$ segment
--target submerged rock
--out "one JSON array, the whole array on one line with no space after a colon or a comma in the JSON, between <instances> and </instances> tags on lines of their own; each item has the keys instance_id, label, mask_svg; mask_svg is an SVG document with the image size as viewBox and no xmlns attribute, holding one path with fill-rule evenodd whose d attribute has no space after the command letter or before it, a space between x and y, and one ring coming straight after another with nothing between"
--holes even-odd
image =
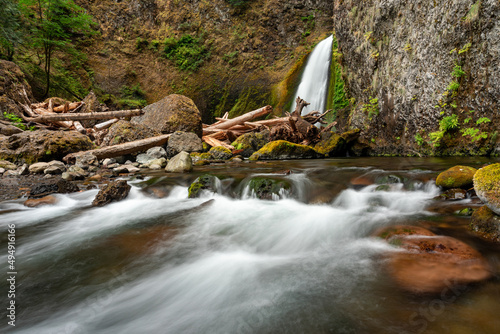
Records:
<instances>
[{"instance_id":1,"label":"submerged rock","mask_svg":"<svg viewBox=\"0 0 500 334\"><path fill-rule=\"evenodd\" d=\"M397 226L384 229L377 232L378 236L384 239L390 244L404 251L389 254L388 270L394 279L403 289L416 293L438 293L455 284L468 284L485 280L491 277L491 270L487 262L480 253L468 245L452 237L436 235L430 231L419 227L409 226Z\"/></svg>"},{"instance_id":2,"label":"submerged rock","mask_svg":"<svg viewBox=\"0 0 500 334\"><path fill-rule=\"evenodd\" d=\"M280 197L283 193L283 191L287 191L291 189L291 184L287 181L261 177L256 177L251 180L248 185L250 192L258 198L266 200L271 200L275 197Z\"/></svg>"},{"instance_id":3,"label":"submerged rock","mask_svg":"<svg viewBox=\"0 0 500 334\"><path fill-rule=\"evenodd\" d=\"M45 196L54 193L67 193L78 192L79 190L78 186L75 184L65 180L61 178L52 180L48 181L45 181L32 187L30 191L30 198L37 198Z\"/></svg>"},{"instance_id":4,"label":"submerged rock","mask_svg":"<svg viewBox=\"0 0 500 334\"><path fill-rule=\"evenodd\" d=\"M92 202L92 206L103 206L112 202L120 201L126 198L130 191L131 187L132 186L128 185L126 180L118 180L111 182L101 189Z\"/></svg>"},{"instance_id":5,"label":"submerged rock","mask_svg":"<svg viewBox=\"0 0 500 334\"><path fill-rule=\"evenodd\" d=\"M57 201L56 197L52 196L53 195L49 195L41 198L32 199L29 199L24 202L24 206L29 207L36 207L44 205L52 205L56 203Z\"/></svg>"},{"instance_id":6,"label":"submerged rock","mask_svg":"<svg viewBox=\"0 0 500 334\"><path fill-rule=\"evenodd\" d=\"M132 118L132 123L142 125L160 133L166 134L178 131L192 132L201 138L202 134L202 128L201 113L191 99L185 96L176 94L172 94L155 103L148 105L143 109L144 115Z\"/></svg>"},{"instance_id":7,"label":"submerged rock","mask_svg":"<svg viewBox=\"0 0 500 334\"><path fill-rule=\"evenodd\" d=\"M462 200L467 198L467 191L463 189L455 188L454 189L450 189L441 194L434 199L447 200L452 200L450 201L457 200Z\"/></svg>"},{"instance_id":8,"label":"submerged rock","mask_svg":"<svg viewBox=\"0 0 500 334\"><path fill-rule=\"evenodd\" d=\"M500 163L496 163L482 168L478 170L474 177L474 188L478 197L494 212L500 216Z\"/></svg>"},{"instance_id":9,"label":"submerged rock","mask_svg":"<svg viewBox=\"0 0 500 334\"><path fill-rule=\"evenodd\" d=\"M216 177L212 175L206 174L197 178L190 186L188 192L189 193L188 198L195 198L199 197L204 190L209 191L215 193L217 192L217 185L221 181Z\"/></svg>"},{"instance_id":10,"label":"submerged rock","mask_svg":"<svg viewBox=\"0 0 500 334\"><path fill-rule=\"evenodd\" d=\"M470 189L473 185L473 177L477 170L475 168L467 166L462 166L458 165L460 166L455 166L439 174L436 180L436 185L445 189L457 188Z\"/></svg>"},{"instance_id":11,"label":"submerged rock","mask_svg":"<svg viewBox=\"0 0 500 334\"><path fill-rule=\"evenodd\" d=\"M473 212L469 226L470 230L484 238L490 240L497 242L500 242L500 216L496 214L486 206L483 206Z\"/></svg>"},{"instance_id":12,"label":"submerged rock","mask_svg":"<svg viewBox=\"0 0 500 334\"><path fill-rule=\"evenodd\" d=\"M270 160L293 159L304 159L317 158L321 156L312 148L308 146L297 144L282 140L276 140L278 141L273 141L267 144L258 151L253 154L250 158L250 160Z\"/></svg>"},{"instance_id":13,"label":"submerged rock","mask_svg":"<svg viewBox=\"0 0 500 334\"><path fill-rule=\"evenodd\" d=\"M193 168L191 158L188 152L181 152L178 154L170 160L165 168L165 171L169 172L178 173L187 172L191 172Z\"/></svg>"}]
</instances>

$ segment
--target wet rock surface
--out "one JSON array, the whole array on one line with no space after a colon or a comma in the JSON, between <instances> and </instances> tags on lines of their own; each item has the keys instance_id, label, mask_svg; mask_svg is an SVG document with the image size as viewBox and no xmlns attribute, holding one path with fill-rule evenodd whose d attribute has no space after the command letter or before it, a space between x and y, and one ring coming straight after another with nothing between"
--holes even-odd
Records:
<instances>
[{"instance_id":1,"label":"wet rock surface","mask_svg":"<svg viewBox=\"0 0 500 334\"><path fill-rule=\"evenodd\" d=\"M498 215L500 215L500 163L499 163L480 168L474 177L474 188L478 197L494 212Z\"/></svg>"},{"instance_id":2,"label":"wet rock surface","mask_svg":"<svg viewBox=\"0 0 500 334\"><path fill-rule=\"evenodd\" d=\"M476 234L486 239L496 242L500 242L500 216L496 214L486 206L483 206L473 212L471 218L471 222L469 226L470 230Z\"/></svg>"},{"instance_id":3,"label":"wet rock surface","mask_svg":"<svg viewBox=\"0 0 500 334\"><path fill-rule=\"evenodd\" d=\"M130 191L131 187L126 180L117 180L111 182L102 188L96 196L92 202L92 206L103 206L112 202L120 201L126 198Z\"/></svg>"}]
</instances>

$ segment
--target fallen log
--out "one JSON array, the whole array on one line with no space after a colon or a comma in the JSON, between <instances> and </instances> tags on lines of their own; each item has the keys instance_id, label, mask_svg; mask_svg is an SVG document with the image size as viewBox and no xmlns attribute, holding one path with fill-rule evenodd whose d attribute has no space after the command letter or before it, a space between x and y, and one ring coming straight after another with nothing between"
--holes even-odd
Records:
<instances>
[{"instance_id":1,"label":"fallen log","mask_svg":"<svg viewBox=\"0 0 500 334\"><path fill-rule=\"evenodd\" d=\"M224 129L228 129L236 125L244 124L244 123L252 120L259 117L264 116L272 112L273 108L269 105L258 109L237 117L223 121L219 124L210 126L209 128Z\"/></svg>"},{"instance_id":2,"label":"fallen log","mask_svg":"<svg viewBox=\"0 0 500 334\"><path fill-rule=\"evenodd\" d=\"M52 114L45 114L41 116L35 117L29 120L36 122L47 122L64 121L87 120L106 119L110 119L124 117L140 116L143 113L141 109L135 109L133 110L125 110L105 112L79 113Z\"/></svg>"},{"instance_id":3,"label":"fallen log","mask_svg":"<svg viewBox=\"0 0 500 334\"><path fill-rule=\"evenodd\" d=\"M98 131L101 130L109 128L110 126L119 121L119 119L117 118L115 118L110 120L94 125L94 127L93 128Z\"/></svg>"},{"instance_id":4,"label":"fallen log","mask_svg":"<svg viewBox=\"0 0 500 334\"><path fill-rule=\"evenodd\" d=\"M42 118L54 116L60 116L58 115L53 113L46 109L42 108L38 108L33 111L36 115L36 117L34 118L29 118L28 120L34 122L41 123L43 122L38 120ZM56 119L51 122L61 127L70 128L73 126L73 122L63 119Z\"/></svg>"},{"instance_id":5,"label":"fallen log","mask_svg":"<svg viewBox=\"0 0 500 334\"><path fill-rule=\"evenodd\" d=\"M73 124L76 130L81 133L84 134L88 133L87 132L85 128L83 126L79 121L74 121Z\"/></svg>"},{"instance_id":6,"label":"fallen log","mask_svg":"<svg viewBox=\"0 0 500 334\"><path fill-rule=\"evenodd\" d=\"M84 103L82 102L75 102L71 103L55 107L53 109L54 112L67 112L75 109L79 107ZM50 101L52 101L51 99Z\"/></svg>"},{"instance_id":7,"label":"fallen log","mask_svg":"<svg viewBox=\"0 0 500 334\"><path fill-rule=\"evenodd\" d=\"M91 154L95 155L98 159L102 159L120 156L133 153L144 151L152 147L164 145L168 140L171 134L166 134L158 136L125 143L92 150L73 153L66 155L62 160L68 163L74 163L77 157L86 154Z\"/></svg>"},{"instance_id":8,"label":"fallen log","mask_svg":"<svg viewBox=\"0 0 500 334\"><path fill-rule=\"evenodd\" d=\"M206 136L202 137L203 142L204 141L209 145L213 147L222 146L230 150L234 150L235 148L232 146L226 143L214 138Z\"/></svg>"}]
</instances>

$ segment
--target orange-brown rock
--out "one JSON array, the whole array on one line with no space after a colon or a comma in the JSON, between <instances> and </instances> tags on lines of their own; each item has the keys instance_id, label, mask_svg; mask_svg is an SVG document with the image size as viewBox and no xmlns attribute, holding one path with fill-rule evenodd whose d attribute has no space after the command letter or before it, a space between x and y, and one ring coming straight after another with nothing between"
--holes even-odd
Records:
<instances>
[{"instance_id":1,"label":"orange-brown rock","mask_svg":"<svg viewBox=\"0 0 500 334\"><path fill-rule=\"evenodd\" d=\"M32 199L29 199L24 202L24 206L29 207L37 207L43 205L52 205L56 203L57 201L56 197L52 196L53 195L49 195L41 198Z\"/></svg>"},{"instance_id":2,"label":"orange-brown rock","mask_svg":"<svg viewBox=\"0 0 500 334\"><path fill-rule=\"evenodd\" d=\"M468 284L488 279L492 275L489 265L479 252L461 241L452 237L435 235L430 231L422 228L411 226L397 226L377 231L378 236L384 238L388 243L401 249L403 251L390 254L387 263L389 272L394 280L401 288L414 293L439 293L455 284Z\"/></svg>"}]
</instances>

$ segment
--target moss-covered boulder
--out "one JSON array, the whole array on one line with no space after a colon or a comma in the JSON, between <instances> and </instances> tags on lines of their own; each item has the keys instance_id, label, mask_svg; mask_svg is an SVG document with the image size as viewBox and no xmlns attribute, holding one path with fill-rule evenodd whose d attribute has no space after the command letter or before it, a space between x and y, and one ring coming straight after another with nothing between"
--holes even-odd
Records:
<instances>
[{"instance_id":1,"label":"moss-covered boulder","mask_svg":"<svg viewBox=\"0 0 500 334\"><path fill-rule=\"evenodd\" d=\"M155 103L149 105L144 108L144 115L132 118L132 123L142 125L164 134L172 133L176 131L193 132L201 138L202 134L202 126L201 113L191 99L185 96L176 94L172 94Z\"/></svg>"},{"instance_id":2,"label":"moss-covered boulder","mask_svg":"<svg viewBox=\"0 0 500 334\"><path fill-rule=\"evenodd\" d=\"M473 186L473 177L477 170L475 168L467 166L462 166L458 165L448 169L445 171L439 174L436 180L436 185L445 189L459 188L468 189Z\"/></svg>"},{"instance_id":3,"label":"moss-covered boulder","mask_svg":"<svg viewBox=\"0 0 500 334\"><path fill-rule=\"evenodd\" d=\"M160 135L161 134L157 131L140 124L135 124L131 122L123 120L120 120L109 128L107 135L103 139L101 146L110 146L133 141L143 139Z\"/></svg>"},{"instance_id":4,"label":"moss-covered boulder","mask_svg":"<svg viewBox=\"0 0 500 334\"><path fill-rule=\"evenodd\" d=\"M217 146L211 148L208 153L216 160L227 160L231 158L233 156L231 151L228 149L222 146Z\"/></svg>"},{"instance_id":5,"label":"moss-covered boulder","mask_svg":"<svg viewBox=\"0 0 500 334\"><path fill-rule=\"evenodd\" d=\"M491 240L496 242L500 242L500 216L496 214L486 206L483 206L473 212L469 226L470 230L482 237L486 239Z\"/></svg>"},{"instance_id":6,"label":"moss-covered boulder","mask_svg":"<svg viewBox=\"0 0 500 334\"><path fill-rule=\"evenodd\" d=\"M204 174L196 179L190 186L188 190L188 198L196 198L200 196L203 191L209 191L215 193L217 192L218 185L220 184L220 180L216 177L208 174Z\"/></svg>"},{"instance_id":7,"label":"moss-covered boulder","mask_svg":"<svg viewBox=\"0 0 500 334\"><path fill-rule=\"evenodd\" d=\"M193 165L196 166L206 165L209 164L212 159L213 161L213 158L211 154L207 152L203 153L194 152L190 153Z\"/></svg>"},{"instance_id":8,"label":"moss-covered boulder","mask_svg":"<svg viewBox=\"0 0 500 334\"><path fill-rule=\"evenodd\" d=\"M76 152L89 150L95 148L94 144L87 136L75 131L59 131L40 130L36 131L27 131L7 137L0 137L0 160L7 160L18 163L26 163L31 164L40 161L62 160L62 158L68 154Z\"/></svg>"},{"instance_id":9,"label":"moss-covered boulder","mask_svg":"<svg viewBox=\"0 0 500 334\"><path fill-rule=\"evenodd\" d=\"M315 145L314 148L317 152L328 157L341 156L345 156L346 146L346 141L341 135L331 132L326 135L322 136L322 140Z\"/></svg>"},{"instance_id":10,"label":"moss-covered boulder","mask_svg":"<svg viewBox=\"0 0 500 334\"><path fill-rule=\"evenodd\" d=\"M270 134L270 130L266 130L258 133L247 133L242 135L235 140L231 145L237 150L243 150L239 154L243 156L248 158L255 152L261 149L265 145L269 142Z\"/></svg>"},{"instance_id":11,"label":"moss-covered boulder","mask_svg":"<svg viewBox=\"0 0 500 334\"><path fill-rule=\"evenodd\" d=\"M479 198L493 211L500 216L500 163L496 163L482 168L478 170L474 177L474 188Z\"/></svg>"},{"instance_id":12,"label":"moss-covered boulder","mask_svg":"<svg viewBox=\"0 0 500 334\"><path fill-rule=\"evenodd\" d=\"M479 252L461 241L451 237L437 235L425 229L411 226L395 226L377 231L377 235L383 238L391 245L400 249L401 251L388 253L388 261L385 261L389 274L402 289L415 293L440 293L451 284L467 284L479 282L491 277L491 270L487 262Z\"/></svg>"},{"instance_id":13,"label":"moss-covered boulder","mask_svg":"<svg viewBox=\"0 0 500 334\"><path fill-rule=\"evenodd\" d=\"M269 178L261 177L252 178L248 184L248 194L252 197L254 196L260 199L268 200L272 200L274 198L280 198L284 191L287 192L291 189L291 184L285 180L281 180Z\"/></svg>"},{"instance_id":14,"label":"moss-covered boulder","mask_svg":"<svg viewBox=\"0 0 500 334\"><path fill-rule=\"evenodd\" d=\"M297 144L282 140L276 140L278 141L273 141L267 144L258 151L253 154L250 158L250 160L267 160L302 159L318 158L322 156L309 146Z\"/></svg>"}]
</instances>

